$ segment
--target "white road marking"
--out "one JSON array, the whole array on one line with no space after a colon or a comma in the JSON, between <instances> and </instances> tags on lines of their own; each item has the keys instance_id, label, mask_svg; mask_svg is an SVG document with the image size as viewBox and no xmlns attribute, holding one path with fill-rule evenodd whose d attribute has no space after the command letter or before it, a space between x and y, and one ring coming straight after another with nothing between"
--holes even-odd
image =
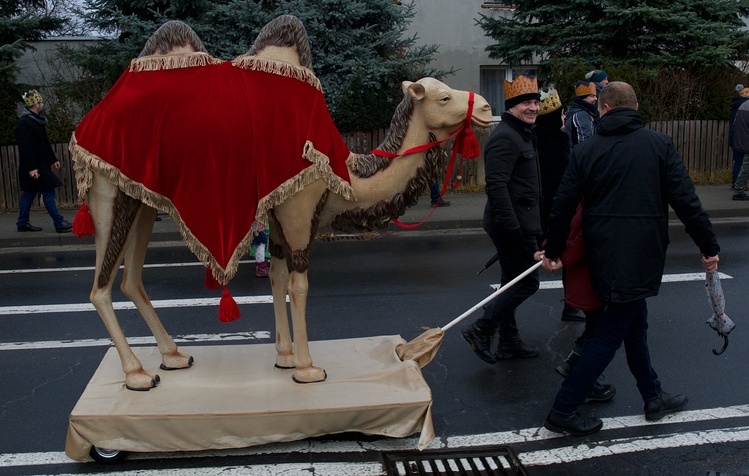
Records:
<instances>
[{"instance_id":1,"label":"white road marking","mask_svg":"<svg viewBox=\"0 0 749 476\"><path fill-rule=\"evenodd\" d=\"M749 427L738 427L715 430L695 431L653 436L648 438L636 437L562 447L553 449L522 453L518 456L524 466L538 466L574 462L593 458L671 448L688 447L709 444L729 443L749 440Z\"/></svg>"},{"instance_id":2,"label":"white road marking","mask_svg":"<svg viewBox=\"0 0 749 476\"><path fill-rule=\"evenodd\" d=\"M88 347L110 346L113 345L111 339L108 338L104 339L86 339L55 341L40 341L0 343L0 351L9 350L21 350ZM198 334L177 336L173 336L173 339L176 343L183 344L217 342L242 341L267 339L271 338L271 331L250 331L252 332L234 333L204 334ZM128 337L127 340L130 345L155 345L155 338L152 336L143 336L141 337Z\"/></svg>"},{"instance_id":3,"label":"white road marking","mask_svg":"<svg viewBox=\"0 0 749 476\"><path fill-rule=\"evenodd\" d=\"M16 274L39 273L66 272L88 271L93 272L96 268L93 266L83 266L81 267L42 268L24 269L0 270L0 275L5 274ZM178 267L205 266L200 262L190 262L186 263L168 263L144 264L143 268L163 268ZM241 260L239 264L255 263L255 260ZM121 265L119 269L124 269L124 266Z\"/></svg>"},{"instance_id":4,"label":"white road marking","mask_svg":"<svg viewBox=\"0 0 749 476\"><path fill-rule=\"evenodd\" d=\"M74 304L44 305L7 306L0 307L0 315L15 315L49 313L80 312L91 312L96 311L91 303L72 303ZM179 299L150 301L154 308L213 306L218 305L220 298L195 298L193 299ZM683 274L663 275L663 282L676 282L699 281L704 280L704 273L683 273ZM272 304L272 295L262 296L242 296L234 298L237 304ZM560 279L556 281L542 281L539 289L558 289L563 287ZM135 309L135 305L128 301L114 303L114 310L130 310ZM719 272L720 279L732 279L732 276ZM491 287L495 289L499 288L500 284L492 284ZM287 295L287 302L290 300Z\"/></svg>"},{"instance_id":5,"label":"white road marking","mask_svg":"<svg viewBox=\"0 0 749 476\"><path fill-rule=\"evenodd\" d=\"M520 453L521 462L526 465L545 465L579 461L591 458L649 450L743 441L749 441L749 426L738 427L606 440L571 446ZM418 444L418 437L399 439L385 439L366 442L348 441L301 441L219 451L215 450L190 452L154 453L131 454L128 458L141 460L266 455L281 454L285 455L298 454L308 455L357 453L415 449ZM357 474L364 476L385 474L379 463L301 463L297 464L205 468L191 469L139 470L135 472L106 473L112 475L128 475L132 474L165 476L174 474L187 475L199 474L290 475L303 475L316 474L330 476ZM617 429L661 425L666 427L691 422L707 422L733 418L749 418L749 404L730 407L685 411L672 414L657 422L648 422L643 415L604 418L604 432ZM494 445L504 445L564 438L565 436L545 430L542 426L518 430L474 435L450 437L444 442L438 438L430 445L430 449L450 449ZM0 454L0 467L35 466L58 464L76 464L62 452Z\"/></svg>"},{"instance_id":6,"label":"white road marking","mask_svg":"<svg viewBox=\"0 0 749 476\"><path fill-rule=\"evenodd\" d=\"M6 306L0 307L0 315L12 315L73 312L95 312L94 306L90 303L72 303L67 304L28 305L14 306ZM156 300L150 302L155 309L162 308L174 308L208 306L217 306L220 301L219 297L204 298ZM272 295L262 295L260 296L234 296L235 301L239 304L272 304L273 300ZM129 310L136 309L135 305L129 301L121 301L113 303L115 310ZM289 299L287 295L287 303Z\"/></svg>"},{"instance_id":7,"label":"white road marking","mask_svg":"<svg viewBox=\"0 0 749 476\"><path fill-rule=\"evenodd\" d=\"M705 281L705 273L681 273L679 274L667 274L662 276L662 282L665 283L699 281ZM539 289L543 290L546 289L562 289L562 280L549 280L547 281L541 281ZM732 276L719 272L719 278L724 280L727 279L732 279ZM491 287L495 289L499 288L501 284L492 284Z\"/></svg>"}]
</instances>

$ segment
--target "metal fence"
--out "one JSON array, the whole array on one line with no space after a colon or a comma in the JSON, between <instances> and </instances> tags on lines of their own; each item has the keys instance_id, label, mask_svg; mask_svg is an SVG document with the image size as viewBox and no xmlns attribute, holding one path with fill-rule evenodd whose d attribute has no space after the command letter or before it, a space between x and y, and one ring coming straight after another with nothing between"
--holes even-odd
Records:
<instances>
[{"instance_id":1,"label":"metal fence","mask_svg":"<svg viewBox=\"0 0 749 476\"><path fill-rule=\"evenodd\" d=\"M714 177L717 172L732 168L732 158L728 143L728 121L678 121L656 122L646 124L649 128L667 134L673 138L676 147L690 173L698 173L707 177ZM0 146L0 211L17 211L20 194L18 182L18 152L16 146ZM58 174L63 184L56 192L59 208L75 208L77 204L77 194L71 158L66 144L53 144L53 148L62 165ZM347 133L343 136L350 150L357 153L367 153L381 144L386 134L386 130ZM456 182L456 175L462 175L462 184L480 186L484 186L483 161L480 156L477 160L463 160L453 172L450 182ZM482 147L490 132L490 130L476 131ZM449 155L443 154L443 171ZM42 206L37 198L36 207Z\"/></svg>"}]
</instances>

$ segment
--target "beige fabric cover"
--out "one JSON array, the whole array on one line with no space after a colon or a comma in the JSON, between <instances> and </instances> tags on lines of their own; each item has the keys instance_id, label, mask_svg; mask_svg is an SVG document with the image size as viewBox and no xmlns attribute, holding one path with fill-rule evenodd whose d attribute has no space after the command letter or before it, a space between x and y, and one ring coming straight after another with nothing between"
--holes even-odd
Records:
<instances>
[{"instance_id":1,"label":"beige fabric cover","mask_svg":"<svg viewBox=\"0 0 749 476\"><path fill-rule=\"evenodd\" d=\"M401 361L394 348L405 341L398 335L365 338L309 342L316 362L327 369L328 377L323 383L297 384L291 380L292 370L274 369L276 351L273 344L190 346L188 351L196 360L191 369L158 372L162 381L155 389L145 392L127 391L116 349L110 348L70 415L65 454L76 460L85 461L92 445L102 448L138 452L162 452L236 448L304 439L308 437L352 431L391 437L405 437L420 431L419 449L424 449L434 438L431 411L431 392L422 375L418 364L411 360ZM157 370L162 358L155 347L133 349L147 370Z\"/></svg>"}]
</instances>

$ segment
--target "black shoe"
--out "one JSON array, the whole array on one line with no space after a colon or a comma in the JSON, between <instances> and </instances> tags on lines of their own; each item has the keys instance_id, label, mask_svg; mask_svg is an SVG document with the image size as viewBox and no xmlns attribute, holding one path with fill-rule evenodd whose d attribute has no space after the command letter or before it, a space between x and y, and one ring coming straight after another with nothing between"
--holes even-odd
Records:
<instances>
[{"instance_id":1,"label":"black shoe","mask_svg":"<svg viewBox=\"0 0 749 476\"><path fill-rule=\"evenodd\" d=\"M566 321L585 322L586 319L583 311L570 306L565 305L563 310L561 320Z\"/></svg>"},{"instance_id":2,"label":"black shoe","mask_svg":"<svg viewBox=\"0 0 749 476\"><path fill-rule=\"evenodd\" d=\"M595 382L593 389L589 392L585 399L585 403L596 402L606 402L612 399L616 394L616 389L613 385L609 384L602 384L598 382Z\"/></svg>"},{"instance_id":3,"label":"black shoe","mask_svg":"<svg viewBox=\"0 0 749 476\"><path fill-rule=\"evenodd\" d=\"M446 207L450 206L450 202L445 200L441 200L438 204L436 203L432 203L432 206L441 207Z\"/></svg>"},{"instance_id":4,"label":"black shoe","mask_svg":"<svg viewBox=\"0 0 749 476\"><path fill-rule=\"evenodd\" d=\"M42 231L42 229L43 228L34 226L27 222L27 223L20 227L17 227L17 231L20 232L35 232Z\"/></svg>"},{"instance_id":5,"label":"black shoe","mask_svg":"<svg viewBox=\"0 0 749 476\"><path fill-rule=\"evenodd\" d=\"M497 362L494 356L491 352L491 348L494 332L488 333L477 328L475 324L471 324L462 328L461 333L478 357L488 363L493 364Z\"/></svg>"},{"instance_id":6,"label":"black shoe","mask_svg":"<svg viewBox=\"0 0 749 476\"><path fill-rule=\"evenodd\" d=\"M743 193L740 195L735 194L732 196L732 200L745 201L749 200L749 195Z\"/></svg>"},{"instance_id":7,"label":"black shoe","mask_svg":"<svg viewBox=\"0 0 749 476\"><path fill-rule=\"evenodd\" d=\"M600 419L593 417L585 417L576 412L571 415L565 415L552 409L545 420L544 427L550 431L560 433L567 432L575 436L586 436L597 432L601 429L603 424Z\"/></svg>"},{"instance_id":8,"label":"black shoe","mask_svg":"<svg viewBox=\"0 0 749 476\"><path fill-rule=\"evenodd\" d=\"M73 227L72 226L69 222L65 221L63 221L63 222L60 226L55 228L56 232L59 233L66 233L71 231Z\"/></svg>"},{"instance_id":9,"label":"black shoe","mask_svg":"<svg viewBox=\"0 0 749 476\"><path fill-rule=\"evenodd\" d=\"M567 378L572 371L573 368L579 360L581 356L576 351L571 351L570 353L561 364L555 367L555 371L564 378Z\"/></svg>"},{"instance_id":10,"label":"black shoe","mask_svg":"<svg viewBox=\"0 0 749 476\"><path fill-rule=\"evenodd\" d=\"M680 394L676 395L671 395L665 392L662 392L661 396L657 399L646 402L644 408L646 420L651 421L656 421L668 414L680 411L685 407L688 402L688 398L685 396Z\"/></svg>"},{"instance_id":11,"label":"black shoe","mask_svg":"<svg viewBox=\"0 0 749 476\"><path fill-rule=\"evenodd\" d=\"M516 340L505 342L500 341L497 351L495 355L496 360L505 360L515 358L530 358L538 356L539 352L539 348L526 345L522 340L516 338Z\"/></svg>"}]
</instances>

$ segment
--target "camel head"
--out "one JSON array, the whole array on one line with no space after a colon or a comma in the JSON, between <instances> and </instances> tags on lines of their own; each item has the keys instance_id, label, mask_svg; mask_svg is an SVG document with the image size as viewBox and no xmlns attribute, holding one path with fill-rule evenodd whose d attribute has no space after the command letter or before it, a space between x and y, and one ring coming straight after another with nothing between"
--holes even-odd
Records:
<instances>
[{"instance_id":1,"label":"camel head","mask_svg":"<svg viewBox=\"0 0 749 476\"><path fill-rule=\"evenodd\" d=\"M419 116L424 127L434 134L437 140L443 140L447 138L461 127L465 121L468 109L469 92L451 88L439 80L427 76L415 82L405 81L402 84L403 93L411 96L414 106L414 114ZM471 120L476 127L487 127L492 119L491 108L488 103L482 96L475 94Z\"/></svg>"},{"instance_id":2,"label":"camel head","mask_svg":"<svg viewBox=\"0 0 749 476\"><path fill-rule=\"evenodd\" d=\"M168 55L196 52L208 53L203 43L195 32L187 23L177 20L173 20L165 23L155 31L147 41L138 57L154 55Z\"/></svg>"}]
</instances>

